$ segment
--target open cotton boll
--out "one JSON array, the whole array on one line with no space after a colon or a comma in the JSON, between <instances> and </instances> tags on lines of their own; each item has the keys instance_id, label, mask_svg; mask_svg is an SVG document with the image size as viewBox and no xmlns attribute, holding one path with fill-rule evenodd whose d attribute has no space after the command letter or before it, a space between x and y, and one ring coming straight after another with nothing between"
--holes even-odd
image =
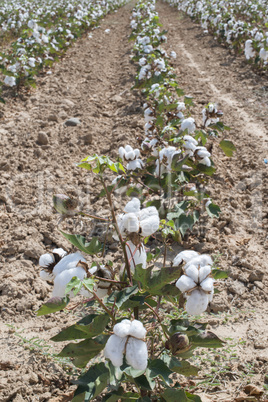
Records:
<instances>
[{"instance_id":1,"label":"open cotton boll","mask_svg":"<svg viewBox=\"0 0 268 402\"><path fill-rule=\"evenodd\" d=\"M53 249L52 252L56 254L57 254L62 258L67 255L67 253L64 249L60 248L55 248L57 249Z\"/></svg>"},{"instance_id":2,"label":"open cotton boll","mask_svg":"<svg viewBox=\"0 0 268 402\"><path fill-rule=\"evenodd\" d=\"M198 268L194 265L190 265L187 269L186 271L185 269L185 274L189 277L193 279L196 284L198 283L199 273L199 272Z\"/></svg>"},{"instance_id":3,"label":"open cotton boll","mask_svg":"<svg viewBox=\"0 0 268 402\"><path fill-rule=\"evenodd\" d=\"M133 232L138 232L139 230L139 222L137 217L135 213L128 213L123 217L123 221L124 229L130 233Z\"/></svg>"},{"instance_id":4,"label":"open cotton boll","mask_svg":"<svg viewBox=\"0 0 268 402\"><path fill-rule=\"evenodd\" d=\"M136 265L141 264L143 269L146 269L147 263L147 256L144 245L142 244L137 248L130 240L129 242L128 240L126 249L128 258L130 260L131 258L130 265L131 271L134 272L135 268Z\"/></svg>"},{"instance_id":5,"label":"open cotton boll","mask_svg":"<svg viewBox=\"0 0 268 402\"><path fill-rule=\"evenodd\" d=\"M255 57L255 52L252 46L253 41L249 39L245 42L245 51L244 49L245 56L247 60L253 57Z\"/></svg>"},{"instance_id":6,"label":"open cotton boll","mask_svg":"<svg viewBox=\"0 0 268 402\"><path fill-rule=\"evenodd\" d=\"M211 267L210 265L207 265L200 267L199 272L199 281L200 283L203 282L204 278L205 280L206 278L211 272Z\"/></svg>"},{"instance_id":7,"label":"open cotton boll","mask_svg":"<svg viewBox=\"0 0 268 402\"><path fill-rule=\"evenodd\" d=\"M141 322L137 320L133 320L131 323L129 333L129 335L139 339L144 339L146 335L146 331L147 332L142 323L143 322Z\"/></svg>"},{"instance_id":8,"label":"open cotton boll","mask_svg":"<svg viewBox=\"0 0 268 402\"><path fill-rule=\"evenodd\" d=\"M208 295L204 292L202 290L196 289L188 296L186 304L186 310L188 314L193 315L199 315L203 313L207 308L208 304Z\"/></svg>"},{"instance_id":9,"label":"open cotton boll","mask_svg":"<svg viewBox=\"0 0 268 402\"><path fill-rule=\"evenodd\" d=\"M200 267L207 265L213 265L213 262L210 256L206 254L202 254L204 255L199 255L190 260L185 266L184 268L186 271L190 264L191 265L196 265L197 267L201 266Z\"/></svg>"},{"instance_id":10,"label":"open cotton boll","mask_svg":"<svg viewBox=\"0 0 268 402\"><path fill-rule=\"evenodd\" d=\"M188 132L188 134L194 133L194 132L196 129L195 120L191 117L184 119L181 124L181 130L183 131L187 130Z\"/></svg>"},{"instance_id":11,"label":"open cotton boll","mask_svg":"<svg viewBox=\"0 0 268 402\"><path fill-rule=\"evenodd\" d=\"M125 345L127 340L127 337L123 338L119 337L118 336L113 334L114 335L111 335L107 342L104 350L104 354L105 358L110 359L112 363L115 367L120 367L123 363L123 354L125 349Z\"/></svg>"},{"instance_id":12,"label":"open cotton boll","mask_svg":"<svg viewBox=\"0 0 268 402\"><path fill-rule=\"evenodd\" d=\"M149 217L148 218L141 221L140 224L141 232L141 236L147 237L152 235L154 233L159 229L160 221L160 219L158 215L154 215Z\"/></svg>"},{"instance_id":13,"label":"open cotton boll","mask_svg":"<svg viewBox=\"0 0 268 402\"><path fill-rule=\"evenodd\" d=\"M130 335L130 330L132 322L130 320L126 319L125 319L121 321L122 322L116 324L113 329L114 334L122 338L127 336Z\"/></svg>"},{"instance_id":14,"label":"open cotton boll","mask_svg":"<svg viewBox=\"0 0 268 402\"><path fill-rule=\"evenodd\" d=\"M141 204L139 199L135 197L133 199L127 203L124 209L124 212L129 213L136 213L140 211L140 208Z\"/></svg>"},{"instance_id":15,"label":"open cotton boll","mask_svg":"<svg viewBox=\"0 0 268 402\"><path fill-rule=\"evenodd\" d=\"M144 341L130 337L128 340L126 347L126 359L127 363L137 370L144 370L147 368L148 360L148 352L146 343Z\"/></svg>"},{"instance_id":16,"label":"open cotton boll","mask_svg":"<svg viewBox=\"0 0 268 402\"><path fill-rule=\"evenodd\" d=\"M129 161L130 160L134 160L136 157L134 150L132 150L130 151L125 153L125 159Z\"/></svg>"},{"instance_id":17,"label":"open cotton boll","mask_svg":"<svg viewBox=\"0 0 268 402\"><path fill-rule=\"evenodd\" d=\"M176 286L181 292L185 292L190 290L197 286L193 279L185 275L183 275L177 280L176 285Z\"/></svg>"},{"instance_id":18,"label":"open cotton boll","mask_svg":"<svg viewBox=\"0 0 268 402\"><path fill-rule=\"evenodd\" d=\"M204 147L198 147L196 148L197 152L197 155L201 158L210 157L211 155L211 153L207 151L208 150Z\"/></svg>"},{"instance_id":19,"label":"open cotton boll","mask_svg":"<svg viewBox=\"0 0 268 402\"><path fill-rule=\"evenodd\" d=\"M181 252L173 259L173 266L177 266L181 264L183 261L187 263L189 261L193 258L199 255L199 253L193 250L185 250Z\"/></svg>"},{"instance_id":20,"label":"open cotton boll","mask_svg":"<svg viewBox=\"0 0 268 402\"><path fill-rule=\"evenodd\" d=\"M120 147L118 151L119 153L120 158L123 159L125 154L125 149L122 147Z\"/></svg>"},{"instance_id":21,"label":"open cotton boll","mask_svg":"<svg viewBox=\"0 0 268 402\"><path fill-rule=\"evenodd\" d=\"M133 171L137 169L142 169L144 166L144 164L142 160L140 159L136 159L131 161L127 164L126 169L129 170L133 170Z\"/></svg>"},{"instance_id":22,"label":"open cotton boll","mask_svg":"<svg viewBox=\"0 0 268 402\"><path fill-rule=\"evenodd\" d=\"M204 165L208 167L212 166L211 165L211 160L207 157L204 158L200 160L199 159L199 163Z\"/></svg>"},{"instance_id":23,"label":"open cotton boll","mask_svg":"<svg viewBox=\"0 0 268 402\"><path fill-rule=\"evenodd\" d=\"M54 268L52 273L56 276L60 274L62 272L68 270L70 270L76 267L79 261L86 262L86 261L82 255L81 253L77 252L72 254L71 254L64 257L56 264Z\"/></svg>"},{"instance_id":24,"label":"open cotton boll","mask_svg":"<svg viewBox=\"0 0 268 402\"><path fill-rule=\"evenodd\" d=\"M133 151L133 149L130 145L126 145L125 148L125 152L129 152Z\"/></svg>"},{"instance_id":25,"label":"open cotton boll","mask_svg":"<svg viewBox=\"0 0 268 402\"><path fill-rule=\"evenodd\" d=\"M49 266L49 265L54 263L55 261L54 256L50 254L46 253L46 254L41 255L39 259L39 265L44 268Z\"/></svg>"},{"instance_id":26,"label":"open cotton boll","mask_svg":"<svg viewBox=\"0 0 268 402\"><path fill-rule=\"evenodd\" d=\"M54 277L55 276L50 273L44 270L41 270L40 273L40 278L45 281L53 281Z\"/></svg>"},{"instance_id":27,"label":"open cotton boll","mask_svg":"<svg viewBox=\"0 0 268 402\"><path fill-rule=\"evenodd\" d=\"M213 284L214 282L213 278L207 278L203 281L202 281L200 285L204 291L211 292L213 288Z\"/></svg>"},{"instance_id":28,"label":"open cotton boll","mask_svg":"<svg viewBox=\"0 0 268 402\"><path fill-rule=\"evenodd\" d=\"M52 293L52 297L64 297L65 295L65 290L67 285L71 280L74 276L82 280L86 277L86 271L81 267L77 267L71 269L65 270L60 273L55 277L54 282L54 288ZM69 295L69 297L73 297L73 292L67 295Z\"/></svg>"}]
</instances>

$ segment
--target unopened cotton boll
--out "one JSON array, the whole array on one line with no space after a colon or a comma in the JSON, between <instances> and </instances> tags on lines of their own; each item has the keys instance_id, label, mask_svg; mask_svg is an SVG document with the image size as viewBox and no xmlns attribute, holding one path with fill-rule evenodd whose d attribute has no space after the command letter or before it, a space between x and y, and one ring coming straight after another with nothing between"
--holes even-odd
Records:
<instances>
[{"instance_id":1,"label":"unopened cotton boll","mask_svg":"<svg viewBox=\"0 0 268 402\"><path fill-rule=\"evenodd\" d=\"M115 335L111 335L107 342L104 350L104 354L105 358L110 359L112 363L115 367L120 367L123 363L123 354L125 349L125 345L127 340L127 337L123 338L119 337L118 336L114 334Z\"/></svg>"},{"instance_id":2,"label":"unopened cotton boll","mask_svg":"<svg viewBox=\"0 0 268 402\"><path fill-rule=\"evenodd\" d=\"M146 335L146 331L147 332L142 323L143 322L141 322L137 320L133 320L131 323L129 331L129 335L139 339L144 339Z\"/></svg>"},{"instance_id":3,"label":"unopened cotton boll","mask_svg":"<svg viewBox=\"0 0 268 402\"><path fill-rule=\"evenodd\" d=\"M135 197L133 199L127 203L124 209L124 212L128 213L133 212L131 213L136 213L140 211L140 208L141 204L139 199Z\"/></svg>"},{"instance_id":4,"label":"unopened cotton boll","mask_svg":"<svg viewBox=\"0 0 268 402\"><path fill-rule=\"evenodd\" d=\"M126 347L126 357L127 363L137 370L144 370L147 368L148 360L148 352L146 343L144 341L130 337L128 340Z\"/></svg>"},{"instance_id":5,"label":"unopened cotton boll","mask_svg":"<svg viewBox=\"0 0 268 402\"><path fill-rule=\"evenodd\" d=\"M193 250L185 250L181 252L173 259L173 266L177 266L181 264L183 261L187 263L189 261L193 258L199 255L199 253Z\"/></svg>"},{"instance_id":6,"label":"unopened cotton boll","mask_svg":"<svg viewBox=\"0 0 268 402\"><path fill-rule=\"evenodd\" d=\"M127 336L130 335L130 330L132 323L130 320L126 319L125 319L121 321L122 322L116 324L113 329L115 335L122 338Z\"/></svg>"},{"instance_id":7,"label":"unopened cotton boll","mask_svg":"<svg viewBox=\"0 0 268 402\"><path fill-rule=\"evenodd\" d=\"M193 315L199 315L203 313L207 308L208 304L208 295L204 292L202 290L196 289L188 296L186 304L186 310L188 314Z\"/></svg>"},{"instance_id":8,"label":"unopened cotton boll","mask_svg":"<svg viewBox=\"0 0 268 402\"><path fill-rule=\"evenodd\" d=\"M185 275L183 275L177 280L176 285L176 286L181 292L185 292L190 290L196 287L197 285L192 278L189 277Z\"/></svg>"}]
</instances>

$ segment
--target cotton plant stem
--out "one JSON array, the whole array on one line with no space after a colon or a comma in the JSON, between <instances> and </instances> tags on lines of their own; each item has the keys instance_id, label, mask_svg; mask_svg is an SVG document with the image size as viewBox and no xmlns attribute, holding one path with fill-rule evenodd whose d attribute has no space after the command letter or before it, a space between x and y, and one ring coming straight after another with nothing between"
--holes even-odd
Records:
<instances>
[{"instance_id":1,"label":"cotton plant stem","mask_svg":"<svg viewBox=\"0 0 268 402\"><path fill-rule=\"evenodd\" d=\"M126 286L127 282L119 281L110 279L104 278L98 276L92 275L96 278L95 279L101 280L100 281L112 283L117 284L125 284Z\"/></svg>"},{"instance_id":2,"label":"cotton plant stem","mask_svg":"<svg viewBox=\"0 0 268 402\"><path fill-rule=\"evenodd\" d=\"M112 213L113 223L114 226L116 231L119 238L120 243L122 247L124 256L127 274L131 285L131 287L133 283L132 281L132 277L130 267L126 250L126 246L124 242L117 223L116 217L112 200L111 195L107 188L103 178L101 176L101 182L105 191L110 207L111 213Z\"/></svg>"},{"instance_id":3,"label":"cotton plant stem","mask_svg":"<svg viewBox=\"0 0 268 402\"><path fill-rule=\"evenodd\" d=\"M116 322L115 318L113 314L105 305L102 301L93 290L92 292L95 298L103 309L104 309L111 318L114 324L116 323Z\"/></svg>"},{"instance_id":4,"label":"cotton plant stem","mask_svg":"<svg viewBox=\"0 0 268 402\"><path fill-rule=\"evenodd\" d=\"M76 212L78 213L78 215L84 216L94 219L106 222L109 222L109 219L98 217L94 215L88 214L81 211Z\"/></svg>"},{"instance_id":5,"label":"cotton plant stem","mask_svg":"<svg viewBox=\"0 0 268 402\"><path fill-rule=\"evenodd\" d=\"M151 310L158 320L166 337L169 338L169 336L163 326L162 321L160 317L156 311L147 303L145 301L144 305L145 305Z\"/></svg>"}]
</instances>

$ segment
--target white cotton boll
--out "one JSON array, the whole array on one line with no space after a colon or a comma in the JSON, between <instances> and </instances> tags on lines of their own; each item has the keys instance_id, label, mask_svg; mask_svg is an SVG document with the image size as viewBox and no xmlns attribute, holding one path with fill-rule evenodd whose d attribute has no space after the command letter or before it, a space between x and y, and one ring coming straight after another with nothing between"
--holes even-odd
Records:
<instances>
[{"instance_id":1,"label":"white cotton boll","mask_svg":"<svg viewBox=\"0 0 268 402\"><path fill-rule=\"evenodd\" d=\"M44 270L41 270L40 273L40 278L45 281L53 281L54 277L55 276L50 273Z\"/></svg>"},{"instance_id":2,"label":"white cotton boll","mask_svg":"<svg viewBox=\"0 0 268 402\"><path fill-rule=\"evenodd\" d=\"M200 284L209 274L210 276L211 271L211 267L210 265L207 265L200 267L199 272L199 280Z\"/></svg>"},{"instance_id":3,"label":"white cotton boll","mask_svg":"<svg viewBox=\"0 0 268 402\"><path fill-rule=\"evenodd\" d=\"M97 271L98 269L98 267L96 266L94 266L88 270L90 274L94 275Z\"/></svg>"},{"instance_id":4,"label":"white cotton boll","mask_svg":"<svg viewBox=\"0 0 268 402\"><path fill-rule=\"evenodd\" d=\"M189 135L185 135L183 138L184 140L192 143L196 146L198 145L198 141L196 139Z\"/></svg>"},{"instance_id":5,"label":"white cotton boll","mask_svg":"<svg viewBox=\"0 0 268 402\"><path fill-rule=\"evenodd\" d=\"M207 308L208 304L208 295L201 290L196 289L188 296L186 304L186 310L188 314L193 315L199 315L203 313Z\"/></svg>"},{"instance_id":6,"label":"white cotton boll","mask_svg":"<svg viewBox=\"0 0 268 402\"><path fill-rule=\"evenodd\" d=\"M183 120L181 124L181 130L183 131L187 130L188 132L188 134L190 134L194 132L196 130L195 121L193 118L189 117L189 118Z\"/></svg>"},{"instance_id":7,"label":"white cotton boll","mask_svg":"<svg viewBox=\"0 0 268 402\"><path fill-rule=\"evenodd\" d=\"M146 237L150 236L154 233L159 229L160 221L160 219L158 215L153 215L148 218L141 221L140 224L141 231L141 235Z\"/></svg>"},{"instance_id":8,"label":"white cotton boll","mask_svg":"<svg viewBox=\"0 0 268 402\"><path fill-rule=\"evenodd\" d=\"M125 345L127 340L127 338L121 338L115 335L111 335L107 342L105 347L104 350L104 354L105 358L110 359L112 363L115 367L120 367L123 363L123 354L125 349Z\"/></svg>"},{"instance_id":9,"label":"white cotton boll","mask_svg":"<svg viewBox=\"0 0 268 402\"><path fill-rule=\"evenodd\" d=\"M122 147L120 147L118 151L119 153L120 158L123 159L126 152L124 148Z\"/></svg>"},{"instance_id":10,"label":"white cotton boll","mask_svg":"<svg viewBox=\"0 0 268 402\"><path fill-rule=\"evenodd\" d=\"M130 145L126 145L125 147L125 151L128 152L132 152L133 150L133 149Z\"/></svg>"},{"instance_id":11,"label":"white cotton boll","mask_svg":"<svg viewBox=\"0 0 268 402\"><path fill-rule=\"evenodd\" d=\"M151 206L146 208L145 208L139 211L138 216L139 220L141 221L148 218L152 216L159 216L158 212L156 208L157 207Z\"/></svg>"},{"instance_id":12,"label":"white cotton boll","mask_svg":"<svg viewBox=\"0 0 268 402\"><path fill-rule=\"evenodd\" d=\"M248 39L245 43L245 56L247 60L253 57L255 57L255 52L252 46L252 40Z\"/></svg>"},{"instance_id":13,"label":"white cotton boll","mask_svg":"<svg viewBox=\"0 0 268 402\"><path fill-rule=\"evenodd\" d=\"M139 230L139 222L137 217L135 213L128 213L123 217L123 221L124 229L131 233L134 232L138 232Z\"/></svg>"},{"instance_id":14,"label":"white cotton boll","mask_svg":"<svg viewBox=\"0 0 268 402\"><path fill-rule=\"evenodd\" d=\"M135 369L138 370L144 370L147 368L148 360L148 352L146 343L144 341L130 337L128 340L126 347L126 359L127 363Z\"/></svg>"},{"instance_id":15,"label":"white cotton boll","mask_svg":"<svg viewBox=\"0 0 268 402\"><path fill-rule=\"evenodd\" d=\"M181 292L185 292L190 290L197 286L193 279L185 275L183 275L177 280L176 285L176 286Z\"/></svg>"},{"instance_id":16,"label":"white cotton boll","mask_svg":"<svg viewBox=\"0 0 268 402\"><path fill-rule=\"evenodd\" d=\"M144 165L143 161L140 159L136 159L131 161L127 164L126 169L129 170L133 170L133 171L137 169L142 169Z\"/></svg>"},{"instance_id":17,"label":"white cotton boll","mask_svg":"<svg viewBox=\"0 0 268 402\"><path fill-rule=\"evenodd\" d=\"M113 329L114 334L121 338L125 337L129 335L130 335L131 321L127 319L125 319L121 321L122 322L116 324Z\"/></svg>"},{"instance_id":18,"label":"white cotton boll","mask_svg":"<svg viewBox=\"0 0 268 402\"><path fill-rule=\"evenodd\" d=\"M130 150L132 151L126 152L125 157L125 159L129 161L130 160L134 160L135 158L135 154L134 150Z\"/></svg>"},{"instance_id":19,"label":"white cotton boll","mask_svg":"<svg viewBox=\"0 0 268 402\"><path fill-rule=\"evenodd\" d=\"M199 255L199 253L193 250L185 250L181 252L173 259L173 266L177 266L181 264L183 261L187 263L189 261L193 258Z\"/></svg>"},{"instance_id":20,"label":"white cotton boll","mask_svg":"<svg viewBox=\"0 0 268 402\"><path fill-rule=\"evenodd\" d=\"M142 323L143 322L137 321L139 320L135 320L131 322L130 328L129 335L139 339L144 339L146 335L146 331L147 332Z\"/></svg>"},{"instance_id":21,"label":"white cotton boll","mask_svg":"<svg viewBox=\"0 0 268 402\"><path fill-rule=\"evenodd\" d=\"M76 267L78 262L81 261L86 262L86 261L80 252L76 252L76 253L71 254L64 257L56 264L53 270L53 273L55 276L59 274L64 271L72 269Z\"/></svg>"},{"instance_id":22,"label":"white cotton boll","mask_svg":"<svg viewBox=\"0 0 268 402\"><path fill-rule=\"evenodd\" d=\"M75 268L74 268L63 271L56 276L54 280L54 288L52 293L52 297L64 297L65 295L65 290L67 285L71 280L74 276L82 280L86 277L86 271L81 267L77 267ZM72 291L69 295L69 297L73 297Z\"/></svg>"},{"instance_id":23,"label":"white cotton boll","mask_svg":"<svg viewBox=\"0 0 268 402\"><path fill-rule=\"evenodd\" d=\"M130 267L132 272L136 271L135 270L135 266L139 264L142 264L142 268L146 270L147 262L147 256L144 245L142 244L137 248L130 240L129 242L128 240L126 249L128 258L130 260Z\"/></svg>"},{"instance_id":24,"label":"white cotton boll","mask_svg":"<svg viewBox=\"0 0 268 402\"><path fill-rule=\"evenodd\" d=\"M177 56L177 55L175 51L171 51L170 53L170 57L174 58L175 60Z\"/></svg>"},{"instance_id":25,"label":"white cotton boll","mask_svg":"<svg viewBox=\"0 0 268 402\"><path fill-rule=\"evenodd\" d=\"M7 86L11 86L11 87L16 85L16 81L15 77L10 76L6 76L4 80L4 82Z\"/></svg>"},{"instance_id":26,"label":"white cotton boll","mask_svg":"<svg viewBox=\"0 0 268 402\"><path fill-rule=\"evenodd\" d=\"M204 147L199 147L201 148L200 150L197 146L196 150L197 148L197 155L201 158L210 157L211 155L211 153L207 151L208 150Z\"/></svg>"},{"instance_id":27,"label":"white cotton boll","mask_svg":"<svg viewBox=\"0 0 268 402\"><path fill-rule=\"evenodd\" d=\"M39 265L42 267L47 267L51 264L55 262L54 258L55 257L50 254L46 253L46 254L41 255L39 259Z\"/></svg>"},{"instance_id":28,"label":"white cotton boll","mask_svg":"<svg viewBox=\"0 0 268 402\"><path fill-rule=\"evenodd\" d=\"M262 47L259 53L260 58L264 60L265 61L267 61L268 59L268 50L266 50L263 48Z\"/></svg>"},{"instance_id":29,"label":"white cotton boll","mask_svg":"<svg viewBox=\"0 0 268 402\"><path fill-rule=\"evenodd\" d=\"M213 288L213 284L214 282L213 278L211 278L209 277L202 281L200 285L204 291L211 292Z\"/></svg>"},{"instance_id":30,"label":"white cotton boll","mask_svg":"<svg viewBox=\"0 0 268 402\"><path fill-rule=\"evenodd\" d=\"M210 303L212 301L214 293L214 286L210 294L208 294L208 302Z\"/></svg>"},{"instance_id":31,"label":"white cotton boll","mask_svg":"<svg viewBox=\"0 0 268 402\"><path fill-rule=\"evenodd\" d=\"M135 156L137 159L140 155L140 153L139 149L134 149Z\"/></svg>"},{"instance_id":32,"label":"white cotton boll","mask_svg":"<svg viewBox=\"0 0 268 402\"><path fill-rule=\"evenodd\" d=\"M64 249L60 248L56 248L51 251L56 254L57 254L62 258L67 255L67 253Z\"/></svg>"},{"instance_id":33,"label":"white cotton boll","mask_svg":"<svg viewBox=\"0 0 268 402\"><path fill-rule=\"evenodd\" d=\"M136 213L140 211L140 208L141 204L139 199L135 197L133 199L127 203L124 209L124 212L128 213L133 212L131 213Z\"/></svg>"},{"instance_id":34,"label":"white cotton boll","mask_svg":"<svg viewBox=\"0 0 268 402\"><path fill-rule=\"evenodd\" d=\"M204 158L200 160L199 159L199 163L204 165L208 167L212 166L211 165L211 159L210 161L209 157L206 157Z\"/></svg>"},{"instance_id":35,"label":"white cotton boll","mask_svg":"<svg viewBox=\"0 0 268 402\"><path fill-rule=\"evenodd\" d=\"M189 266L190 265L196 265L197 267L201 266L200 267L207 265L213 265L213 262L210 256L206 254L204 254L193 258L185 265L184 269L186 270Z\"/></svg>"},{"instance_id":36,"label":"white cotton boll","mask_svg":"<svg viewBox=\"0 0 268 402\"><path fill-rule=\"evenodd\" d=\"M199 273L198 268L194 265L190 265L185 272L185 274L189 277L193 279L196 284L198 283L198 279Z\"/></svg>"}]
</instances>

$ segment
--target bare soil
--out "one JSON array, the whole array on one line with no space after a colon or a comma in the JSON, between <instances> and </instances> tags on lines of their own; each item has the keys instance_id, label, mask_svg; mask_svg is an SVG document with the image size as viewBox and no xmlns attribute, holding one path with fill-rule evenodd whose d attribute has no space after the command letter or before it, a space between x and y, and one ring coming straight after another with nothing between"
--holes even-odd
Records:
<instances>
[{"instance_id":1,"label":"bare soil","mask_svg":"<svg viewBox=\"0 0 268 402\"><path fill-rule=\"evenodd\" d=\"M52 209L52 194L63 193L79 197L80 207L104 215L108 213L105 201L96 199L97 187L88 174L75 166L83 157L97 153L116 158L119 145L135 144L136 137L143 135L143 101L140 94L132 91L136 68L130 61L132 42L128 42L130 13L135 3L131 2L116 13L106 17L92 35L79 40L54 69L52 75L39 76L37 88L15 100L10 97L4 107L0 121L1 152L0 201L1 242L0 323L0 401L47 401L60 402L71 400L74 388L70 383L70 366L68 362L58 361L53 356L63 347L48 340L62 328L74 323L84 311L78 310L37 318L35 312L50 295L51 287L39 278L38 259L42 253L55 247L62 247L71 252L72 248L56 229L58 216ZM265 400L264 385L268 365L267 270L267 233L268 221L267 186L267 133L268 120L267 77L255 74L242 57L235 57L210 36L203 34L199 26L167 4L158 3L157 7L163 27L168 30L166 50L178 53L174 65L179 81L186 94L194 96L196 120L200 121L200 111L209 101L217 102L224 113L224 122L233 129L223 136L235 143L237 151L232 158L226 158L217 146L213 147L213 159L217 167L217 172L211 181L208 190L222 211L220 219L213 221L204 219L194 234L188 237L183 246L216 255L221 268L229 271L229 278L220 285L221 294L215 296L208 315L204 319L208 321L211 330L227 342L223 351L199 353L194 360L202 366L199 377L184 379L185 385L201 396L202 401L247 401L250 393L258 400ZM77 220L77 230L86 235L99 228L87 227ZM110 248L114 262L120 261L120 253L112 242ZM64 123L74 117L80 120L80 125L67 127ZM119 197L115 202L117 211L122 208Z\"/></svg>"}]
</instances>

